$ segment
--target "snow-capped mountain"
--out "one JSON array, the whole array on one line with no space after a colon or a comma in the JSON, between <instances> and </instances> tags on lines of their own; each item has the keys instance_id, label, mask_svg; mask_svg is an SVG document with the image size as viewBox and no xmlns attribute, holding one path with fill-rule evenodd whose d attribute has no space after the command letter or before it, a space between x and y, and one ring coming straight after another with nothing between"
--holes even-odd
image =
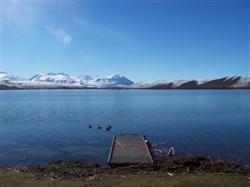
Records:
<instances>
[{"instance_id":1,"label":"snow-capped mountain","mask_svg":"<svg viewBox=\"0 0 250 187\"><path fill-rule=\"evenodd\" d=\"M94 78L88 75L82 75L78 76L74 75L70 75L63 73L55 73L41 74L37 74L29 79L21 78L17 76L12 76L5 72L0 72L0 89L38 89L49 88L53 89L62 88L118 88L143 89L211 89L242 88L246 88L250 89L250 76L235 76L225 77L217 79L197 80L188 80L166 81L159 81L148 83L135 83L127 78L121 75L112 75L104 77L99 76Z\"/></svg>"},{"instance_id":2,"label":"snow-capped mountain","mask_svg":"<svg viewBox=\"0 0 250 187\"><path fill-rule=\"evenodd\" d=\"M30 77L29 81L38 82L47 82L61 84L75 84L84 85L88 84L89 80L90 81L94 79L90 76L88 75L79 75L81 76L70 75L63 73L50 73L46 74L37 74L31 78Z\"/></svg>"},{"instance_id":3,"label":"snow-capped mountain","mask_svg":"<svg viewBox=\"0 0 250 187\"><path fill-rule=\"evenodd\" d=\"M217 89L236 88L250 88L250 77L248 76L242 77L244 76L231 76L229 77L225 77L217 79L211 79L199 81L195 80L190 80L168 81L155 82L151 83L134 84L132 87L135 88L154 89Z\"/></svg>"},{"instance_id":4,"label":"snow-capped mountain","mask_svg":"<svg viewBox=\"0 0 250 187\"><path fill-rule=\"evenodd\" d=\"M94 79L90 76L88 75L83 75L76 77L83 82L88 82Z\"/></svg>"},{"instance_id":5,"label":"snow-capped mountain","mask_svg":"<svg viewBox=\"0 0 250 187\"><path fill-rule=\"evenodd\" d=\"M23 81L26 79L24 78L13 75L9 75L8 73L4 72L0 72L0 82L16 81Z\"/></svg>"},{"instance_id":6,"label":"snow-capped mountain","mask_svg":"<svg viewBox=\"0 0 250 187\"><path fill-rule=\"evenodd\" d=\"M31 78L30 77L29 81L42 82L48 82L59 83L68 84L75 83L76 81L76 80L72 78L68 75L63 73L49 73L47 74L37 74Z\"/></svg>"},{"instance_id":7,"label":"snow-capped mountain","mask_svg":"<svg viewBox=\"0 0 250 187\"><path fill-rule=\"evenodd\" d=\"M6 73L1 73L0 76L0 88L4 88L6 89L10 87L13 88L68 88L105 88L122 87L126 87L132 84L133 84L133 82L125 77L120 75L113 75L105 77L96 77L94 78L88 75L82 75L78 76L74 75L70 75L63 73L53 73L41 74L37 74L27 80L19 78L15 76L11 76Z\"/></svg>"},{"instance_id":8,"label":"snow-capped mountain","mask_svg":"<svg viewBox=\"0 0 250 187\"><path fill-rule=\"evenodd\" d=\"M82 85L86 85L92 80L94 79L90 76L88 75L81 75L79 76L71 76L72 80L73 78L77 84L78 83Z\"/></svg>"},{"instance_id":9,"label":"snow-capped mountain","mask_svg":"<svg viewBox=\"0 0 250 187\"><path fill-rule=\"evenodd\" d=\"M73 76L63 73L50 73L46 74L37 74L31 78L30 77L29 81L36 82L43 82L61 84L69 84L67 85L76 84L83 85L93 87L102 87L118 85L129 85L133 84L133 82L125 77L120 75L113 75L105 77L99 77L93 78L90 76L89 75Z\"/></svg>"},{"instance_id":10,"label":"snow-capped mountain","mask_svg":"<svg viewBox=\"0 0 250 187\"><path fill-rule=\"evenodd\" d=\"M235 82L234 87L249 87L250 89L250 76L246 77L240 77L236 83Z\"/></svg>"},{"instance_id":11,"label":"snow-capped mountain","mask_svg":"<svg viewBox=\"0 0 250 187\"><path fill-rule=\"evenodd\" d=\"M130 80L123 76L119 75L109 75L111 76L103 77L97 77L92 80L88 81L89 85L94 86L101 87L114 86L121 85L128 86L134 84L133 81Z\"/></svg>"}]
</instances>

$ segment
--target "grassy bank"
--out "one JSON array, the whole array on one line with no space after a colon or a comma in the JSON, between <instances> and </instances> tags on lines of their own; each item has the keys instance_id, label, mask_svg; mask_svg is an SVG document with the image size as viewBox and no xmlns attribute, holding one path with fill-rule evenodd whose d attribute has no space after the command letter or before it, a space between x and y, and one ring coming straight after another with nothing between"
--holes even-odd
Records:
<instances>
[{"instance_id":1,"label":"grassy bank","mask_svg":"<svg viewBox=\"0 0 250 187\"><path fill-rule=\"evenodd\" d=\"M213 161L207 158L201 157L170 157L156 160L154 164L148 165L130 165L123 167L110 168L106 166L101 167L95 164L89 163L82 161L57 161L43 164L25 165L0 165L0 187L17 186L23 187L34 186L46 186L50 187L59 186L90 186L95 187L99 186L110 187L161 187L159 186L168 187L250 187L250 166L246 166L233 163L217 161Z\"/></svg>"},{"instance_id":2,"label":"grassy bank","mask_svg":"<svg viewBox=\"0 0 250 187\"><path fill-rule=\"evenodd\" d=\"M186 174L179 174L172 176L165 175L159 176L131 176L115 177L109 176L104 180L94 179L88 178L90 179L60 180L42 179L38 179L34 178L32 174L26 173L17 173L14 171L3 174L1 174L0 177L1 186L7 187L11 187L15 186L24 187L33 186L42 187L46 186L51 187L60 187L58 186L69 187L67 186L76 187L80 186L87 187L133 187L131 186L140 187L246 187L250 186L250 181L248 176L243 176L235 174L204 174L200 175Z\"/></svg>"}]
</instances>

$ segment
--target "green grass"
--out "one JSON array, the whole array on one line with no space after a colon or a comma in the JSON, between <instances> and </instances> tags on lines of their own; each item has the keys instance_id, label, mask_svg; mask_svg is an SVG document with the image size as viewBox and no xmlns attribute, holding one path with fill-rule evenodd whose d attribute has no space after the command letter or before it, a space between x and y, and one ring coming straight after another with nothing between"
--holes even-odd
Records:
<instances>
[{"instance_id":1,"label":"green grass","mask_svg":"<svg viewBox=\"0 0 250 187\"><path fill-rule=\"evenodd\" d=\"M30 186L35 187L62 187L81 187L79 186L86 187L145 187L250 187L250 177L230 174L204 174L200 175L184 174L180 174L173 176L130 176L122 178L114 177L107 177L104 181L103 179L91 181L81 179L73 180L52 181L48 179L41 180L36 179L30 174L16 173L14 171L3 174L0 174L0 186L3 187L14 187L12 186L26 187Z\"/></svg>"}]
</instances>

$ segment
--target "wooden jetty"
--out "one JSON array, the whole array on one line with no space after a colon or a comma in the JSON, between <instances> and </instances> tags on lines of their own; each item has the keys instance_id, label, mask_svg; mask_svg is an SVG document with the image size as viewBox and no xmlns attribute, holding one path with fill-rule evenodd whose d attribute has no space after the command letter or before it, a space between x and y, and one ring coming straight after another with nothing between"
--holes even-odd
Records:
<instances>
[{"instance_id":1,"label":"wooden jetty","mask_svg":"<svg viewBox=\"0 0 250 187\"><path fill-rule=\"evenodd\" d=\"M148 140L146 140L143 134L120 134L118 135L114 135L109 155L108 159L108 163L110 166L117 165L138 164L142 163L145 164L149 164L153 163L153 161L148 145Z\"/></svg>"}]
</instances>

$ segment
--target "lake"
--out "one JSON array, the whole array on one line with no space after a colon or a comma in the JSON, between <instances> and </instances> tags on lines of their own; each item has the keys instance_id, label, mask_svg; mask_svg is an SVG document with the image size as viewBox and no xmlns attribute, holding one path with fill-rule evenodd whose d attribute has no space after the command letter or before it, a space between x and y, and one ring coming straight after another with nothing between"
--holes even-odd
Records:
<instances>
[{"instance_id":1,"label":"lake","mask_svg":"<svg viewBox=\"0 0 250 187\"><path fill-rule=\"evenodd\" d=\"M111 143L114 133L144 133L151 142L162 148L174 147L178 155L184 155L193 154L213 157L229 161L233 160L243 163L250 163L250 90L96 90L18 90L0 91L1 100L0 127L0 163L37 163L55 160L83 160L105 164L107 160ZM89 122L95 125L111 124L114 128L110 131L98 130L95 126L91 130L86 126Z\"/></svg>"}]
</instances>

